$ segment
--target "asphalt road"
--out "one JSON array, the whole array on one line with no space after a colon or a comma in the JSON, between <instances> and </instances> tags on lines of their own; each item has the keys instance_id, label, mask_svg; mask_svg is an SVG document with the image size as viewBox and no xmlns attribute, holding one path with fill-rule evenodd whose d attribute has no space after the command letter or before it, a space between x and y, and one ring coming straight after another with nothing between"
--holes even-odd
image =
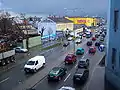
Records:
<instances>
[{"instance_id":1,"label":"asphalt road","mask_svg":"<svg viewBox=\"0 0 120 90\"><path fill-rule=\"evenodd\" d=\"M86 52L83 56L80 57L77 57L79 61L80 58L89 58L90 60L90 65L89 69L90 71L89 78L86 84L82 86L81 85L79 86L75 86L73 83L72 79L77 67L77 63L73 65L65 65L63 64L60 66L65 67L66 67L68 71L67 75L60 81L56 83L54 82L48 82L47 77L43 79L43 80L33 87L34 88L37 90L42 90L40 89L45 90L58 90L60 87L65 86L69 86L73 87L77 90L83 90L81 89L88 90L89 84L90 86L91 79L93 76L93 72L94 74L95 69L100 61L102 57L104 54L104 52L99 52L98 49L95 55L92 55L88 54L88 46L84 45L81 46L85 49L85 53ZM100 73L99 71L98 75Z\"/></svg>"},{"instance_id":2,"label":"asphalt road","mask_svg":"<svg viewBox=\"0 0 120 90\"><path fill-rule=\"evenodd\" d=\"M26 82L27 81L29 81L29 79L33 79L40 76L41 75L41 77L43 77L45 72L46 74L48 70L54 66L54 64L58 63L59 64L63 62L64 58L66 55L68 53L72 51L73 51L73 42L71 42L71 43L67 48L59 47L58 48L54 50L55 49L48 51L50 52L45 53L45 54L43 53L46 59L46 64L47 64L45 68L40 69L38 73L34 74L27 74L27 76L24 72L23 68L26 60L27 60L32 56L38 55L40 53L38 52L34 53L34 54L27 57L27 56L22 57L20 58L22 62L15 66L13 69L9 70L8 71L1 74L0 75L0 90L11 90L20 85ZM85 45L87 41L86 40L87 39L83 39L83 43L82 44L80 44L85 46L84 43ZM76 48L79 47L81 46L76 46ZM35 83L34 80L33 83ZM19 89L14 89L17 90ZM87 49L86 47L85 49ZM40 74L41 72L42 74ZM85 41L85 44L84 42Z\"/></svg>"}]
</instances>

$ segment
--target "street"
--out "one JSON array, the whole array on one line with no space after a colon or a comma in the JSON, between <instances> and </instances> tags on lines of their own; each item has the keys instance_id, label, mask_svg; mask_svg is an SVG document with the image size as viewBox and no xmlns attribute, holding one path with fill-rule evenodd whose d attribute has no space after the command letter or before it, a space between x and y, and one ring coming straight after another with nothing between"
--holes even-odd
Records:
<instances>
[{"instance_id":1,"label":"street","mask_svg":"<svg viewBox=\"0 0 120 90\"><path fill-rule=\"evenodd\" d=\"M38 52L40 51L35 51L37 52L29 56L25 56L20 58L22 62L15 66L16 67L11 69L6 72L5 72L0 75L0 90L24 90L31 87L35 88L36 90L40 90L42 87L42 90L56 90L60 88L62 86L70 86L74 87L72 83L72 78L77 66L77 63L73 65L64 65L64 59L67 54L73 52L74 43L71 41L69 46L66 48L60 46L47 52L41 54L45 56L46 60L46 65L45 67L40 69L37 73L33 74L25 74L23 69L26 61L27 60L32 57L36 55L42 55ZM99 62L104 54L104 52L102 52L102 53L97 50L96 54L94 55L89 55L88 52L88 46L86 46L86 42L90 39L83 38L83 42L79 45L77 46L76 44L76 50L79 47L81 47L85 49L85 54L82 56L76 57L78 58L77 62L80 58L89 58L90 60L90 73L88 81L88 83L86 83L86 86L88 86L94 71L96 66ZM59 66L66 67L68 71L67 75L59 82L57 83L48 83L47 77L46 76L48 73L54 66ZM75 86L76 90L81 90L79 89L83 87L76 87ZM94 45L95 41L93 44Z\"/></svg>"}]
</instances>

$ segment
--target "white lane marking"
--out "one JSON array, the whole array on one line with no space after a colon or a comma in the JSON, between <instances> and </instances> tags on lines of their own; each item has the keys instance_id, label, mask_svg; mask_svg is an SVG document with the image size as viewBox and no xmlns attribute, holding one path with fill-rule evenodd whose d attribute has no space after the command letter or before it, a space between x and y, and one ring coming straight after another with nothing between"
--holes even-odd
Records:
<instances>
[{"instance_id":1,"label":"white lane marking","mask_svg":"<svg viewBox=\"0 0 120 90\"><path fill-rule=\"evenodd\" d=\"M0 84L8 80L9 78L9 77L5 79L1 81L0 80Z\"/></svg>"},{"instance_id":2,"label":"white lane marking","mask_svg":"<svg viewBox=\"0 0 120 90\"><path fill-rule=\"evenodd\" d=\"M82 56L83 59L85 56Z\"/></svg>"},{"instance_id":3,"label":"white lane marking","mask_svg":"<svg viewBox=\"0 0 120 90\"><path fill-rule=\"evenodd\" d=\"M75 68L77 68L77 64L76 63Z\"/></svg>"},{"instance_id":4,"label":"white lane marking","mask_svg":"<svg viewBox=\"0 0 120 90\"><path fill-rule=\"evenodd\" d=\"M71 74L67 74L69 75L65 78L64 82L68 79Z\"/></svg>"}]
</instances>

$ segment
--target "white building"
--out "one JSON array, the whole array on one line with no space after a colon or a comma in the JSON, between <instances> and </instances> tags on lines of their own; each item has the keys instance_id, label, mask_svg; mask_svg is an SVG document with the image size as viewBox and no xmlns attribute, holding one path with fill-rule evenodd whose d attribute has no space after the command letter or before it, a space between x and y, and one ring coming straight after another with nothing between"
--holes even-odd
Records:
<instances>
[{"instance_id":1,"label":"white building","mask_svg":"<svg viewBox=\"0 0 120 90\"><path fill-rule=\"evenodd\" d=\"M107 80L116 87L119 88L118 90L120 90L120 4L120 0L109 0L109 7L108 22L108 30L107 35L108 33L107 38L108 36L107 49L107 58L105 70L105 74L106 80Z\"/></svg>"},{"instance_id":2,"label":"white building","mask_svg":"<svg viewBox=\"0 0 120 90\"><path fill-rule=\"evenodd\" d=\"M42 31L44 28L43 35L41 35L42 37L43 38L47 38L52 37L52 38L56 36L56 23L50 19L46 18L47 19L40 20L42 21L38 23L38 34L41 34L42 32Z\"/></svg>"}]
</instances>

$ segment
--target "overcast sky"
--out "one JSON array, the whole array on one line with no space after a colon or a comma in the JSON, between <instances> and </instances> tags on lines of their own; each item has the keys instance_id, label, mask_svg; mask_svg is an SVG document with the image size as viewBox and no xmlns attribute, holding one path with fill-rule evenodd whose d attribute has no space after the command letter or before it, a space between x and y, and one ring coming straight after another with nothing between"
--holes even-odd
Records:
<instances>
[{"instance_id":1,"label":"overcast sky","mask_svg":"<svg viewBox=\"0 0 120 90\"><path fill-rule=\"evenodd\" d=\"M92 15L90 14L95 15L97 15L102 14L100 15L104 14L103 15L107 12L108 4L108 0L2 0L0 1L4 4L2 4L2 7L12 8L11 11L20 12L39 12L49 14L59 14L63 15L61 14L74 15L82 15L80 14L88 15L86 14Z\"/></svg>"}]
</instances>

